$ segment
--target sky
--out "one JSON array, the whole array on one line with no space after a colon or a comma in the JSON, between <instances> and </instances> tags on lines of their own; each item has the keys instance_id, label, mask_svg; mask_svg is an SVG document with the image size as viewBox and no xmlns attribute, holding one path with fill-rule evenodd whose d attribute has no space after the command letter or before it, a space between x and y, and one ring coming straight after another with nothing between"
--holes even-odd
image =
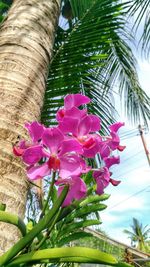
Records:
<instances>
[{"instance_id":1,"label":"sky","mask_svg":"<svg viewBox=\"0 0 150 267\"><path fill-rule=\"evenodd\" d=\"M138 125L131 125L129 121L125 119L120 109L120 120L125 122L125 127L120 130L121 145L126 145L126 149L120 154L121 158L121 163L112 168L113 174L113 179L121 180L121 184L117 187L113 187L111 184L104 192L111 194L110 198L106 203L109 207L101 213L102 224L101 227L109 236L119 241L129 245L130 244L130 240L127 235L122 231L125 229L131 230L130 225L132 225L132 218L134 217L138 219L144 226L147 225L150 227L150 182L150 167L147 160L142 143L141 138L138 131ZM139 79L142 87L150 97L150 64L139 57L138 60L138 67ZM148 147L150 152L150 132L146 129L144 135Z\"/></svg>"}]
</instances>

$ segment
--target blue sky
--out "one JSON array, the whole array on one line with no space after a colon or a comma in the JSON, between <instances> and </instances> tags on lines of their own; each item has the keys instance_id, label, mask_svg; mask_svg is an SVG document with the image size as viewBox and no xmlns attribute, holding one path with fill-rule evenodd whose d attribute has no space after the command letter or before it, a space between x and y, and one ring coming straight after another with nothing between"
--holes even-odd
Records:
<instances>
[{"instance_id":1,"label":"blue sky","mask_svg":"<svg viewBox=\"0 0 150 267\"><path fill-rule=\"evenodd\" d=\"M127 236L127 235L123 233L123 229L130 229L130 225L132 224L132 218L134 217L138 219L144 225L150 224L149 213L150 215L150 169L144 150L140 136L138 134L137 125L130 125L129 121L125 120L124 115L120 112L120 120L126 122L126 126L120 131L121 143L122 144L127 146L126 150L120 154L121 158L121 164L118 166L116 166L112 169L114 178L121 180L121 184L117 187L113 187L111 184L105 191L106 193L110 193L111 195L110 199L105 203L109 206L105 211L101 212L101 218L103 222L101 228L106 231L109 236L117 240L125 243L130 245L130 241ZM147 93L150 97L150 91L149 87L150 83L150 65L148 62L138 59L138 69L140 82L143 88ZM150 134L148 131L145 135L145 138L150 152Z\"/></svg>"}]
</instances>

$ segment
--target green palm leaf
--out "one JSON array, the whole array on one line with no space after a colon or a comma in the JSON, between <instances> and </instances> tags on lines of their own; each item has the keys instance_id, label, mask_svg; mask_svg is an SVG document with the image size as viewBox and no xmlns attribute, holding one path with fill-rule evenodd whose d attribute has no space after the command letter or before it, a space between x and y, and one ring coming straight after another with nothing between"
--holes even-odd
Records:
<instances>
[{"instance_id":1,"label":"green palm leaf","mask_svg":"<svg viewBox=\"0 0 150 267\"><path fill-rule=\"evenodd\" d=\"M150 4L149 0L131 0L130 3L130 5L129 12L131 16L136 17L136 19L134 23L134 27L136 32L142 24L144 24L143 31L141 35L140 41L142 44L142 52L148 57L150 50Z\"/></svg>"},{"instance_id":2,"label":"green palm leaf","mask_svg":"<svg viewBox=\"0 0 150 267\"><path fill-rule=\"evenodd\" d=\"M71 21L71 26L67 24L61 28L59 26L54 48L54 54L49 75L42 116L42 121L47 125L55 123L54 119L56 112L63 104L63 97L68 93L82 93L92 98L92 103L89 107L89 111L94 113L101 117L103 129L106 131L107 125L112 123L114 117L113 86L118 79L120 88L125 104L127 114L136 120L142 115L145 120L150 117L148 105L149 100L140 87L137 76L135 67L136 63L131 50L124 39L130 36L125 29L125 25L126 5L122 4L118 1L103 0L100 5L98 0L88 1L90 0L80 1L70 0L70 4L72 15L72 21L69 16L68 21Z\"/></svg>"},{"instance_id":3,"label":"green palm leaf","mask_svg":"<svg viewBox=\"0 0 150 267\"><path fill-rule=\"evenodd\" d=\"M100 73L100 69L105 65L105 61L108 57L108 49L110 40L111 28L116 28L118 24L122 25L118 12L122 6L115 1L109 1L103 0L103 5L99 5L99 1L89 1L89 8L77 22L73 26L72 30L69 29L65 30L59 28L54 49L55 51L50 71L42 116L42 120L47 124L52 123L57 109L63 104L63 98L66 93L76 93L81 92L93 98L93 104L90 106L89 111L94 111L94 114L101 115L104 127L112 122L112 113L113 107L111 93L104 97L101 85L103 82L104 78Z\"/></svg>"}]
</instances>

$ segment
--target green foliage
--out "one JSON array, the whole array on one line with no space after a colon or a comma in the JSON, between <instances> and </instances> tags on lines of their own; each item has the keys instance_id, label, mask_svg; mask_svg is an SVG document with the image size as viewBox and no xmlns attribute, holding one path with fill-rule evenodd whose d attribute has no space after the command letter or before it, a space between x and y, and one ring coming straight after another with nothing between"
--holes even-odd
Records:
<instances>
[{"instance_id":1,"label":"green foliage","mask_svg":"<svg viewBox=\"0 0 150 267\"><path fill-rule=\"evenodd\" d=\"M130 48L126 41L131 39L131 35L128 31L126 25L126 18L128 7L128 3L124 4L117 0L103 0L100 5L98 0L87 1L79 1L71 0L65 2L63 9L63 13L65 17L63 25L59 24L54 47L54 53L51 65L48 79L44 105L42 115L42 120L44 124L49 125L55 123L54 119L56 112L63 104L63 97L68 93L76 93L81 92L93 99L88 111L101 117L102 123L102 129L106 132L106 126L114 121L113 86L117 83L120 90L120 94L123 98L127 115L136 122L142 116L145 121L150 118L149 105L149 99L140 87L136 71L136 61Z\"/></svg>"},{"instance_id":2,"label":"green foliage","mask_svg":"<svg viewBox=\"0 0 150 267\"><path fill-rule=\"evenodd\" d=\"M36 263L61 262L69 262L94 263L111 265L115 266L117 263L116 259L111 255L101 252L100 251L86 248L78 247L75 247L71 248L58 248L41 250L36 252L33 252L19 256L6 266L9 267L18 266L19 264L24 263L30 263L34 264Z\"/></svg>"},{"instance_id":3,"label":"green foliage","mask_svg":"<svg viewBox=\"0 0 150 267\"><path fill-rule=\"evenodd\" d=\"M143 227L142 223L141 223L135 218L133 218L133 225L131 225L131 229L132 229L131 231L126 229L125 228L124 233L128 234L128 235L131 240L131 244L136 246L139 250L143 251L147 251L148 249L148 247L147 242L150 237L150 228L148 228L148 225L147 225Z\"/></svg>"},{"instance_id":4,"label":"green foliage","mask_svg":"<svg viewBox=\"0 0 150 267\"><path fill-rule=\"evenodd\" d=\"M134 20L134 25L133 29L136 31L134 32L139 34L138 30L140 26L142 29L143 28L143 31L140 37L140 42L142 45L142 54L146 55L147 59L148 58L150 50L150 9L149 0L130 0L130 4L129 13L131 17L136 17L135 22ZM144 26L142 27L142 24L144 24Z\"/></svg>"}]
</instances>

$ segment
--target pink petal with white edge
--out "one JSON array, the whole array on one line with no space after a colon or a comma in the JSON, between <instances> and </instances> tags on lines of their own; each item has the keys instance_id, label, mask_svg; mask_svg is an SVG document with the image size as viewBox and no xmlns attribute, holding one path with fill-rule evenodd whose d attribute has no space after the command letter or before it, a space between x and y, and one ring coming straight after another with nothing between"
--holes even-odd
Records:
<instances>
[{"instance_id":1,"label":"pink petal with white edge","mask_svg":"<svg viewBox=\"0 0 150 267\"><path fill-rule=\"evenodd\" d=\"M50 175L50 171L51 172L49 168L47 163L44 163L44 164L37 166L29 167L27 170L27 175L30 180L35 180L40 179L48 175Z\"/></svg>"},{"instance_id":2,"label":"pink petal with white edge","mask_svg":"<svg viewBox=\"0 0 150 267\"><path fill-rule=\"evenodd\" d=\"M75 106L75 107L79 107L81 105L90 103L91 99L86 96L79 94L70 94L66 96L64 100L64 105L65 109L70 109Z\"/></svg>"},{"instance_id":3,"label":"pink petal with white edge","mask_svg":"<svg viewBox=\"0 0 150 267\"><path fill-rule=\"evenodd\" d=\"M100 125L101 121L99 117L95 115L91 115L87 116L90 117L91 121L91 130L89 131L94 132L99 131L101 127Z\"/></svg>"},{"instance_id":4,"label":"pink petal with white edge","mask_svg":"<svg viewBox=\"0 0 150 267\"><path fill-rule=\"evenodd\" d=\"M44 130L44 126L39 123L40 122L35 121L31 123L26 123L25 126L28 130L29 133L33 141L34 142L35 142L39 141L42 137Z\"/></svg>"},{"instance_id":5,"label":"pink petal with white edge","mask_svg":"<svg viewBox=\"0 0 150 267\"><path fill-rule=\"evenodd\" d=\"M62 142L64 139L64 137L61 131L57 128L49 128L51 129L46 129L44 132L42 139L43 140L43 144L47 146L50 150L51 153L57 154Z\"/></svg>"},{"instance_id":6,"label":"pink petal with white edge","mask_svg":"<svg viewBox=\"0 0 150 267\"><path fill-rule=\"evenodd\" d=\"M26 149L23 154L22 159L23 157L23 162L29 165L32 165L36 163L41 160L41 159L43 156L43 147L39 145L40 146L33 146Z\"/></svg>"},{"instance_id":7,"label":"pink petal with white edge","mask_svg":"<svg viewBox=\"0 0 150 267\"><path fill-rule=\"evenodd\" d=\"M59 157L60 161L60 169L59 176L62 178L66 178L73 175L73 176L77 176L80 175L81 172L80 159L77 155L70 155L72 156L64 155L66 156Z\"/></svg>"},{"instance_id":8,"label":"pink petal with white edge","mask_svg":"<svg viewBox=\"0 0 150 267\"><path fill-rule=\"evenodd\" d=\"M124 126L126 124L123 122L117 122L115 123L110 126L109 127L110 131L115 132L117 132L118 131L120 127Z\"/></svg>"},{"instance_id":9,"label":"pink petal with white edge","mask_svg":"<svg viewBox=\"0 0 150 267\"><path fill-rule=\"evenodd\" d=\"M83 117L83 118L80 122L78 126L78 137L86 135L90 132L91 128L91 120L89 116L87 116Z\"/></svg>"},{"instance_id":10,"label":"pink petal with white edge","mask_svg":"<svg viewBox=\"0 0 150 267\"><path fill-rule=\"evenodd\" d=\"M83 150L81 144L77 141L73 139L69 140L67 140L63 141L60 149L59 156L63 155L70 152L81 154L83 154Z\"/></svg>"}]
</instances>

